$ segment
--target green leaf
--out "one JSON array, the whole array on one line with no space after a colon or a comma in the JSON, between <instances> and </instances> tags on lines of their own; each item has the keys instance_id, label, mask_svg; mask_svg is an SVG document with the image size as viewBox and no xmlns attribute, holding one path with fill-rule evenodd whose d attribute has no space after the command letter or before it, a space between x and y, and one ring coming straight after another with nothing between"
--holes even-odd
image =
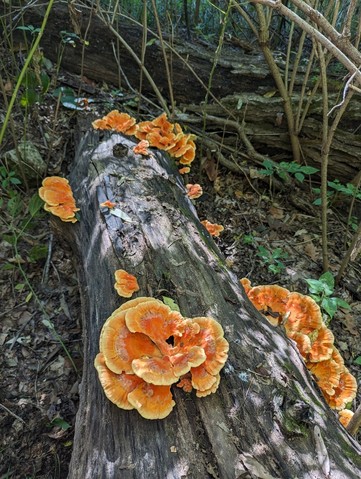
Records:
<instances>
[{"instance_id":1,"label":"green leaf","mask_svg":"<svg viewBox=\"0 0 361 479\"><path fill-rule=\"evenodd\" d=\"M50 78L47 73L43 71L42 73L41 71L40 77L42 89L42 93L45 94L48 90L50 83Z\"/></svg>"},{"instance_id":2,"label":"green leaf","mask_svg":"<svg viewBox=\"0 0 361 479\"><path fill-rule=\"evenodd\" d=\"M146 46L150 46L154 44L155 43L157 39L155 38L153 38L149 40L146 44Z\"/></svg>"},{"instance_id":3,"label":"green leaf","mask_svg":"<svg viewBox=\"0 0 361 479\"><path fill-rule=\"evenodd\" d=\"M75 98L75 93L73 89L69 87L63 87L63 86L58 88L53 91L53 95L57 98L61 95L62 96L66 96L70 97Z\"/></svg>"},{"instance_id":4,"label":"green leaf","mask_svg":"<svg viewBox=\"0 0 361 479\"><path fill-rule=\"evenodd\" d=\"M327 296L331 295L333 293L334 289L335 281L333 275L328 271L326 272L320 276L319 281L321 281L324 286L324 291Z\"/></svg>"},{"instance_id":5,"label":"green leaf","mask_svg":"<svg viewBox=\"0 0 361 479\"><path fill-rule=\"evenodd\" d=\"M5 263L1 268L2 270L7 271L16 269L16 266L14 264L10 263Z\"/></svg>"},{"instance_id":6,"label":"green leaf","mask_svg":"<svg viewBox=\"0 0 361 479\"><path fill-rule=\"evenodd\" d=\"M323 285L319 280L309 279L305 279L306 283L308 284L310 293L314 294L321 293L325 290L324 289Z\"/></svg>"},{"instance_id":7,"label":"green leaf","mask_svg":"<svg viewBox=\"0 0 361 479\"><path fill-rule=\"evenodd\" d=\"M162 298L165 305L167 305L171 310L175 311L180 312L179 306L175 303L173 299L169 298L170 297L163 296Z\"/></svg>"},{"instance_id":8,"label":"green leaf","mask_svg":"<svg viewBox=\"0 0 361 479\"><path fill-rule=\"evenodd\" d=\"M337 310L337 298L333 297L329 298L324 298L321 303L321 308L325 310L326 312L330 317L332 319Z\"/></svg>"},{"instance_id":9,"label":"green leaf","mask_svg":"<svg viewBox=\"0 0 361 479\"><path fill-rule=\"evenodd\" d=\"M10 183L14 185L21 184L21 180L17 179L19 178L11 177L10 179Z\"/></svg>"},{"instance_id":10,"label":"green leaf","mask_svg":"<svg viewBox=\"0 0 361 479\"><path fill-rule=\"evenodd\" d=\"M23 94L20 99L20 105L25 108L34 105L40 98L38 93L35 89L31 88L27 88Z\"/></svg>"},{"instance_id":11,"label":"green leaf","mask_svg":"<svg viewBox=\"0 0 361 479\"><path fill-rule=\"evenodd\" d=\"M356 364L361 365L361 356L358 356L353 362Z\"/></svg>"},{"instance_id":12,"label":"green leaf","mask_svg":"<svg viewBox=\"0 0 361 479\"><path fill-rule=\"evenodd\" d=\"M301 170L304 174L313 174L319 171L320 170L311 166L303 166L302 165Z\"/></svg>"},{"instance_id":13,"label":"green leaf","mask_svg":"<svg viewBox=\"0 0 361 479\"><path fill-rule=\"evenodd\" d=\"M19 283L15 285L15 290L20 291L22 291L24 289L25 285L25 283Z\"/></svg>"},{"instance_id":14,"label":"green leaf","mask_svg":"<svg viewBox=\"0 0 361 479\"><path fill-rule=\"evenodd\" d=\"M241 98L239 98L237 104L236 109L239 110L242 108L243 104L243 99Z\"/></svg>"},{"instance_id":15,"label":"green leaf","mask_svg":"<svg viewBox=\"0 0 361 479\"><path fill-rule=\"evenodd\" d=\"M26 297L25 302L27 303L31 300L33 293L31 292L30 291Z\"/></svg>"},{"instance_id":16,"label":"green leaf","mask_svg":"<svg viewBox=\"0 0 361 479\"><path fill-rule=\"evenodd\" d=\"M337 302L337 306L345 309L351 309L351 306L345 301L339 298L336 298Z\"/></svg>"},{"instance_id":17,"label":"green leaf","mask_svg":"<svg viewBox=\"0 0 361 479\"><path fill-rule=\"evenodd\" d=\"M3 234L2 236L2 240L7 242L8 243L12 245L14 245L16 241L16 237L15 235L11 235Z\"/></svg>"},{"instance_id":18,"label":"green leaf","mask_svg":"<svg viewBox=\"0 0 361 479\"><path fill-rule=\"evenodd\" d=\"M39 245L34 245L30 250L28 254L28 255L30 262L35 262L46 257L48 253L48 249L47 245L37 244Z\"/></svg>"},{"instance_id":19,"label":"green leaf","mask_svg":"<svg viewBox=\"0 0 361 479\"><path fill-rule=\"evenodd\" d=\"M32 217L36 215L41 208L42 208L44 204L43 200L39 197L38 193L35 193L31 198L28 205L28 211L29 213Z\"/></svg>"},{"instance_id":20,"label":"green leaf","mask_svg":"<svg viewBox=\"0 0 361 479\"><path fill-rule=\"evenodd\" d=\"M65 431L69 429L71 426L68 422L61 418L54 418L51 422L51 424L59 427L63 430Z\"/></svg>"},{"instance_id":21,"label":"green leaf","mask_svg":"<svg viewBox=\"0 0 361 479\"><path fill-rule=\"evenodd\" d=\"M7 209L10 215L15 218L22 210L23 206L23 203L20 197L20 195L16 194L8 201L7 205Z\"/></svg>"},{"instance_id":22,"label":"green leaf","mask_svg":"<svg viewBox=\"0 0 361 479\"><path fill-rule=\"evenodd\" d=\"M295 173L295 178L302 183L303 182L305 177L304 174L297 172L299 173Z\"/></svg>"}]
</instances>

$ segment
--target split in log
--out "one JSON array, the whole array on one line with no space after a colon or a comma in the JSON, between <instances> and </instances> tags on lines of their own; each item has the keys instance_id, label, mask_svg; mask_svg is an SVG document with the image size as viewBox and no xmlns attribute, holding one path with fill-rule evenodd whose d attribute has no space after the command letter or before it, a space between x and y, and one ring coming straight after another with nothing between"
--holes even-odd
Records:
<instances>
[{"instance_id":1,"label":"split in log","mask_svg":"<svg viewBox=\"0 0 361 479\"><path fill-rule=\"evenodd\" d=\"M167 156L154 151L148 159L133 154L133 141L118 134L108 134L100 141L98 132L87 132L80 136L78 151L70 170L69 178L81 215L80 223L70 224L54 220L57 231L73 245L77 258L82 304L84 351L84 366L72 457L69 474L69 479L192 478L220 478L319 479L324 478L359 479L361 468L361 448L340 424L334 412L329 409L304 365L293 342L286 338L280 329L272 327L251 305L237 279L226 267L225 262L210 236L199 222L195 208L187 197L185 188L174 164ZM140 287L139 296L170 297L178 304L183 315L188 317L211 316L221 323L230 346L229 358L221 374L221 383L216 393L204 398L196 398L193 392L187 395L176 387L172 388L176 406L168 417L162 420L145 420L135 411L121 410L107 400L100 385L93 363L99 348L99 334L105 320L122 303L113 287L115 269L125 269L137 277ZM116 202L125 220L98 207L107 199Z\"/></svg>"}]
</instances>

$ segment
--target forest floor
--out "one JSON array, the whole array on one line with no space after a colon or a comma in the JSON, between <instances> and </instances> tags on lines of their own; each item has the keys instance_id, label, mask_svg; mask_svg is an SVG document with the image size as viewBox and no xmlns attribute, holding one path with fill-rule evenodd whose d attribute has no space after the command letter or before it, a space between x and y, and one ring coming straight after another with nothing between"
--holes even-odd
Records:
<instances>
[{"instance_id":1,"label":"forest floor","mask_svg":"<svg viewBox=\"0 0 361 479\"><path fill-rule=\"evenodd\" d=\"M30 180L28 185L3 184L0 207L0 299L3 306L0 315L0 374L2 386L0 390L0 479L66 479L71 453L79 384L81 380L82 354L81 308L76 269L69 247L53 236L47 213L41 210L32 217L28 207L31 196L37 192L41 179ZM300 185L295 181L287 188L299 189L299 205L289 203L289 189L276 190L271 179L252 178L230 172L212 161L205 166L197 157L185 182L202 184L204 194L195 202L200 218L224 225L225 230L215 241L225 256L229 267L239 278L248 277L253 285L278 284L292 291L307 294L307 279L318 279L322 273L321 232L320 208L312 204L314 198L308 180ZM67 159L74 155L74 133L77 112L57 104L56 98L49 96L29 110L25 129L24 115L18 107L14 113L3 153L14 148L14 133L18 142L23 136L30 140L47 162L46 176L56 175L67 176ZM335 343L351 372L361 381L361 370L356 361L361 359L361 266L355 262L348 267L339 286L335 288L333 295L347 302L352 309L339 308L329 325L335 336ZM331 273L336 274L352 235L345 225L349 204L340 198L338 205L329 209L329 258ZM90 106L88 114L94 119L108 112L102 108ZM111 107L124 111L124 100L114 103ZM7 168L21 179L21 173L8 162ZM0 118L5 116L4 106L0 106ZM102 90L102 101L108 92ZM361 401L359 392L355 405Z\"/></svg>"}]
</instances>

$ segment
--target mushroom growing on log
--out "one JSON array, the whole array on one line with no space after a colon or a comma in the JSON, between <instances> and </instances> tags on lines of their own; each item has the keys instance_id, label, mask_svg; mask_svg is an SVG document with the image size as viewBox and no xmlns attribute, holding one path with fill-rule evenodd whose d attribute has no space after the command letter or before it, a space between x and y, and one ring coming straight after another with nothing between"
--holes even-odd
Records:
<instances>
[{"instance_id":1,"label":"mushroom growing on log","mask_svg":"<svg viewBox=\"0 0 361 479\"><path fill-rule=\"evenodd\" d=\"M229 269L210 235L200 222L173 160L165 154L153 150L148 158L133 153L134 141L119 134L105 133L101 141L99 132L90 131L81 135L75 160L71 166L69 178L80 213L77 224L64 223L54 217L53 222L59 233L73 245L77 259L83 311L84 368L69 477L73 479L188 478L263 478L286 479L298 477L304 479L319 478L360 479L361 448L340 424L336 415L327 405L306 367L293 341L289 340L280 328L273 327L251 304L239 282ZM212 317L222 325L225 339L229 342L229 357L222 371L220 385L215 393L201 398L171 386L176 406L166 418L152 421L143 418L134 410L122 410L106 399L93 364L98 351L99 334L105 321L124 301L113 291L114 271L120 268L136 274L140 289L137 295L159 298L164 294L176 301L184 317ZM116 201L118 208L110 209L98 207L108 199ZM100 357L97 366L103 372L104 361ZM113 392L110 377L103 380Z\"/></svg>"}]
</instances>

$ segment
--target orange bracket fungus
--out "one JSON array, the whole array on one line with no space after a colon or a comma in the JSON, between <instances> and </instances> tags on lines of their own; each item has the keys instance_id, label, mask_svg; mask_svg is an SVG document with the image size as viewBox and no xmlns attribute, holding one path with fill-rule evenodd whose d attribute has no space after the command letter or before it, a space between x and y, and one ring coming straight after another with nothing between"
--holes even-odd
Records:
<instances>
[{"instance_id":1,"label":"orange bracket fungus","mask_svg":"<svg viewBox=\"0 0 361 479\"><path fill-rule=\"evenodd\" d=\"M103 326L100 336L100 351L95 360L95 366L98 372L100 382L108 399L122 409L136 409L143 418L150 419L161 419L169 415L175 404L171 391L171 385L176 383L189 393L194 387L198 398L216 392L220 381L220 372L227 359L229 346L223 335L223 330L220 324L212 318L205 317L193 318L185 318L178 312L172 310L159 300L147 297L140 297L128 301L112 313Z\"/></svg>"},{"instance_id":2,"label":"orange bracket fungus","mask_svg":"<svg viewBox=\"0 0 361 479\"><path fill-rule=\"evenodd\" d=\"M192 199L196 199L203 195L203 191L202 187L198 184L187 184L186 186L188 199L189 198Z\"/></svg>"},{"instance_id":3,"label":"orange bracket fungus","mask_svg":"<svg viewBox=\"0 0 361 479\"><path fill-rule=\"evenodd\" d=\"M120 269L115 272L115 278L116 282L114 285L114 287L120 296L127 298L131 297L133 293L139 291L139 286L136 277L128 273L124 269Z\"/></svg>"},{"instance_id":4,"label":"orange bracket fungus","mask_svg":"<svg viewBox=\"0 0 361 479\"><path fill-rule=\"evenodd\" d=\"M67 179L55 176L45 178L42 182L42 187L39 188L39 197L45 202L44 209L54 215L59 217L62 221L74 223L77 221L75 213L80 210L76 206L71 188Z\"/></svg>"},{"instance_id":5,"label":"orange bracket fungus","mask_svg":"<svg viewBox=\"0 0 361 479\"><path fill-rule=\"evenodd\" d=\"M224 230L224 227L222 225L210 223L208 220L205 220L201 221L201 223L207 230L212 236L218 237L220 233Z\"/></svg>"},{"instance_id":6,"label":"orange bracket fungus","mask_svg":"<svg viewBox=\"0 0 361 479\"><path fill-rule=\"evenodd\" d=\"M133 147L133 152L136 154L144 155L145 156L149 155L149 151L148 148L150 145L149 146L149 141L145 140L141 140L137 145Z\"/></svg>"},{"instance_id":7,"label":"orange bracket fungus","mask_svg":"<svg viewBox=\"0 0 361 479\"><path fill-rule=\"evenodd\" d=\"M95 120L92 124L95 129L104 130L110 130L129 135L133 135L142 141L132 149L136 154L149 155L147 148L150 146L166 151L171 156L175 158L179 164L189 166L194 159L196 147L194 141L196 137L192 134L185 134L178 123L173 124L169 122L165 113L150 121L144 121L137 124L135 119L124 113L120 113L118 110L113 110L101 119Z\"/></svg>"},{"instance_id":8,"label":"orange bracket fungus","mask_svg":"<svg viewBox=\"0 0 361 479\"><path fill-rule=\"evenodd\" d=\"M101 203L100 202L100 207L105 207L109 209L113 209L116 205L116 203L109 201L111 200L106 200L105 202Z\"/></svg>"},{"instance_id":9,"label":"orange bracket fungus","mask_svg":"<svg viewBox=\"0 0 361 479\"><path fill-rule=\"evenodd\" d=\"M344 408L356 398L357 384L355 377L348 371L340 354L334 345L334 337L332 333L323 322L321 311L316 302L311 298L295 292L291 293L286 289L276 285L269 285L252 287L250 282L246 277L240 280L248 297L254 305L267 319L273 325L283 324L287 336L294 341L308 369L313 375L326 401L331 408L339 411L339 421L346 426L352 416L352 412Z\"/></svg>"},{"instance_id":10,"label":"orange bracket fungus","mask_svg":"<svg viewBox=\"0 0 361 479\"><path fill-rule=\"evenodd\" d=\"M129 115L125 113L121 113L117 110L113 110L101 119L98 119L93 122L92 125L94 129L107 130L111 130L128 135L134 135L137 129L136 120Z\"/></svg>"}]
</instances>

